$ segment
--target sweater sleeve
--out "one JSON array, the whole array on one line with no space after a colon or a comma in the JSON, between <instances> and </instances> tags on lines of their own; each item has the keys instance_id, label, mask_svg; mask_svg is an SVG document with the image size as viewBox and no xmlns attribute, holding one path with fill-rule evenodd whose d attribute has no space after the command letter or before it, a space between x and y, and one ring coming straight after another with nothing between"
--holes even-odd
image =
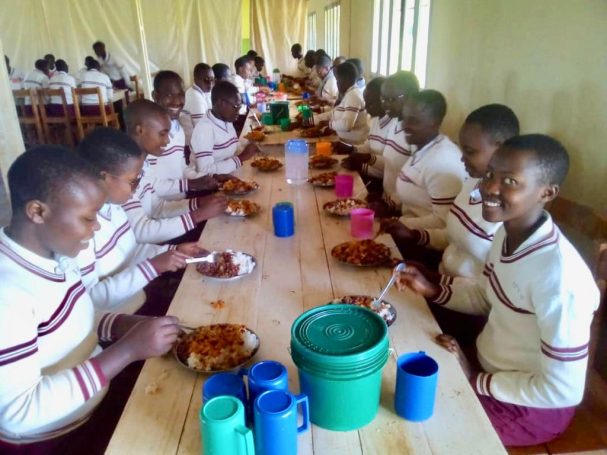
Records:
<instances>
[{"instance_id":1,"label":"sweater sleeve","mask_svg":"<svg viewBox=\"0 0 607 455\"><path fill-rule=\"evenodd\" d=\"M182 179L155 178L153 181L153 186L156 193L160 198L174 196L180 194L185 193L189 190L188 185L188 181L186 178Z\"/></svg>"},{"instance_id":2,"label":"sweater sleeve","mask_svg":"<svg viewBox=\"0 0 607 455\"><path fill-rule=\"evenodd\" d=\"M474 315L487 315L491 309L491 305L486 296L485 291L485 276L474 279L459 277L455 278L447 275L441 275L439 284L441 292L431 302L459 312Z\"/></svg>"},{"instance_id":3,"label":"sweater sleeve","mask_svg":"<svg viewBox=\"0 0 607 455\"><path fill-rule=\"evenodd\" d=\"M42 361L38 346L37 323L34 319L31 307L25 303L32 298L28 295L17 296L14 291L9 295L0 292L0 428L3 432L17 434L34 432L75 412L89 400L99 394L107 386L108 381L94 359L89 359L73 367L50 374L44 374L40 366Z\"/></svg>"},{"instance_id":4,"label":"sweater sleeve","mask_svg":"<svg viewBox=\"0 0 607 455\"><path fill-rule=\"evenodd\" d=\"M186 214L197 209L196 198L177 200L165 200L160 198L159 199L155 193L152 197L154 201L153 206L153 212L152 214L154 218L172 218Z\"/></svg>"},{"instance_id":5,"label":"sweater sleeve","mask_svg":"<svg viewBox=\"0 0 607 455\"><path fill-rule=\"evenodd\" d=\"M186 176L190 178L200 177L214 173L213 170L214 159L213 155L214 137L213 131L211 126L203 122L198 124L194 129L191 140L191 155L190 160L196 164L191 167L195 169L196 174L192 174L191 170L186 170Z\"/></svg>"},{"instance_id":6,"label":"sweater sleeve","mask_svg":"<svg viewBox=\"0 0 607 455\"><path fill-rule=\"evenodd\" d=\"M122 205L129 220L131 226L139 243L161 243L184 234L195 227L194 221L190 213L183 214L177 217L156 219L148 217L138 199L134 198Z\"/></svg>"},{"instance_id":7,"label":"sweater sleeve","mask_svg":"<svg viewBox=\"0 0 607 455\"><path fill-rule=\"evenodd\" d=\"M537 371L532 372L512 371L502 371L494 373L479 373L472 382L477 394L490 396L498 400L519 405L546 408L564 407L577 405L583 397L588 356L589 330L593 314L591 311L584 312L579 310L580 305L573 293L565 291L551 294L539 293L533 296L533 302L541 339L541 349ZM556 291L562 291L557 284Z\"/></svg>"},{"instance_id":8,"label":"sweater sleeve","mask_svg":"<svg viewBox=\"0 0 607 455\"><path fill-rule=\"evenodd\" d=\"M446 228L435 228L431 229L422 229L416 230L419 234L419 238L418 245L428 247L435 250L440 251L444 250L449 244L449 240L447 230Z\"/></svg>"},{"instance_id":9,"label":"sweater sleeve","mask_svg":"<svg viewBox=\"0 0 607 455\"><path fill-rule=\"evenodd\" d=\"M334 108L329 125L329 127L338 133L341 132L348 132L352 130L358 117L364 110L364 102L360 103L358 98L347 96L340 105Z\"/></svg>"}]
</instances>

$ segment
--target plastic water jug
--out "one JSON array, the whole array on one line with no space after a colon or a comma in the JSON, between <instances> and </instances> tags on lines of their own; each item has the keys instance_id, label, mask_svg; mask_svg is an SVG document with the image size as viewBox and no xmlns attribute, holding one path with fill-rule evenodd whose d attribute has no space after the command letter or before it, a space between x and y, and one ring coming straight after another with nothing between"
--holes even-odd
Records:
<instances>
[{"instance_id":1,"label":"plastic water jug","mask_svg":"<svg viewBox=\"0 0 607 455\"><path fill-rule=\"evenodd\" d=\"M290 184L299 185L307 182L308 176L308 165L309 151L308 144L303 139L290 139L285 145L286 180Z\"/></svg>"}]
</instances>

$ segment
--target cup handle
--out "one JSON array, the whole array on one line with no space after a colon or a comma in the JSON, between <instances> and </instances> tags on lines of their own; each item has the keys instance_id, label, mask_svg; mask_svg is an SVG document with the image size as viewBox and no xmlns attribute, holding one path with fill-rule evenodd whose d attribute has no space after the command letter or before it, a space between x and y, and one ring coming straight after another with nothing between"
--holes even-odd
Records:
<instances>
[{"instance_id":1,"label":"cup handle","mask_svg":"<svg viewBox=\"0 0 607 455\"><path fill-rule=\"evenodd\" d=\"M301 404L302 411L303 421L301 426L297 428L297 432L299 433L307 431L309 427L309 414L308 397L304 393L299 395L295 396L297 405Z\"/></svg>"},{"instance_id":2,"label":"cup handle","mask_svg":"<svg viewBox=\"0 0 607 455\"><path fill-rule=\"evenodd\" d=\"M249 368L243 367L237 373L237 375L242 376L248 376L249 370Z\"/></svg>"},{"instance_id":3,"label":"cup handle","mask_svg":"<svg viewBox=\"0 0 607 455\"><path fill-rule=\"evenodd\" d=\"M244 451L240 451L245 455L255 455L255 451L252 432L250 429L244 426L239 426L235 428L236 433L241 437L242 442L244 445Z\"/></svg>"}]
</instances>

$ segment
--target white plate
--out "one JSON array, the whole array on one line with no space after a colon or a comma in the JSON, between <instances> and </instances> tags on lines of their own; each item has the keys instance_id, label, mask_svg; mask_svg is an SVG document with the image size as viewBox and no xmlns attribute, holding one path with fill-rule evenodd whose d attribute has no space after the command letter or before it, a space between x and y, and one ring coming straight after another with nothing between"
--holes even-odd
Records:
<instances>
[{"instance_id":1,"label":"white plate","mask_svg":"<svg viewBox=\"0 0 607 455\"><path fill-rule=\"evenodd\" d=\"M239 279L250 274L254 271L256 265L256 261L254 257L250 254L238 251L230 250L229 249L224 251L214 251L207 255L202 263L215 263L218 256L223 253L229 253L233 255L241 255L248 259L252 264L251 270L247 272L242 272L235 276L222 278L204 274L199 270L199 266L196 267L197 271L203 276L208 278L217 280L222 281L231 281Z\"/></svg>"}]
</instances>

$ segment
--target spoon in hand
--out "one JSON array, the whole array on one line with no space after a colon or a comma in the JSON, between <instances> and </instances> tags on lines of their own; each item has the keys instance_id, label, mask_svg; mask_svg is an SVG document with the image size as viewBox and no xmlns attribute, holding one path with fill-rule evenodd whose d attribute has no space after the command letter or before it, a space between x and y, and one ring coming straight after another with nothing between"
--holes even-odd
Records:
<instances>
[{"instance_id":1,"label":"spoon in hand","mask_svg":"<svg viewBox=\"0 0 607 455\"><path fill-rule=\"evenodd\" d=\"M390 289L397 277L398 273L406 269L406 265L403 261L394 268L391 278L383 289L380 294L371 304L372 309L376 308L380 305L382 300L385 295Z\"/></svg>"}]
</instances>

